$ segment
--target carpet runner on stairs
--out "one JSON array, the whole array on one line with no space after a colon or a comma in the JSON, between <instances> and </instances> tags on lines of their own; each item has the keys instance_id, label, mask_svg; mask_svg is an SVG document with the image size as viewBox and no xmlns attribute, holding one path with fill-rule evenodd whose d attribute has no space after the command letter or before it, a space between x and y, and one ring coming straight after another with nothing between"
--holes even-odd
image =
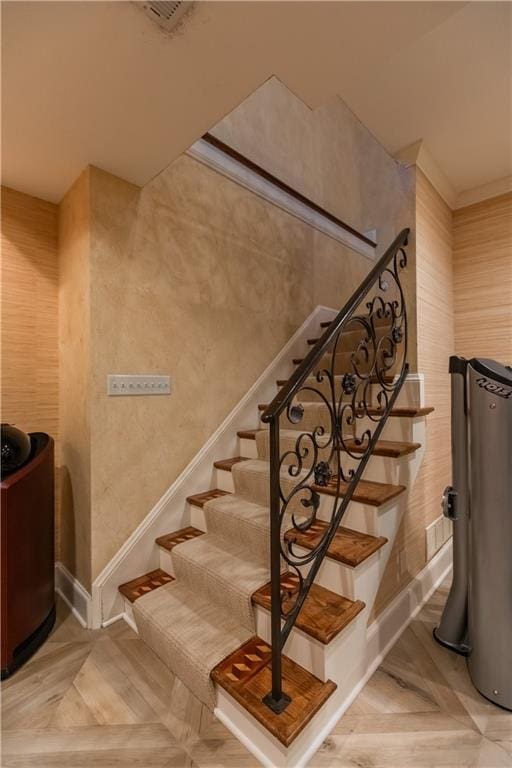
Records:
<instances>
[{"instance_id":1,"label":"carpet runner on stairs","mask_svg":"<svg viewBox=\"0 0 512 768\"><path fill-rule=\"evenodd\" d=\"M189 504L203 511L193 525L157 537L156 543L167 559L166 571L159 568L118 588L129 602L141 637L202 703L213 709L216 704L215 684L225 690L287 747L337 687L329 680L321 680L291 659L283 656L283 686L292 696L292 704L279 716L261 702L270 687L270 645L257 635L256 616L270 610L269 526L269 459L268 430L263 428L238 431L241 442L253 440L250 460L241 455L215 461L214 471L228 476L230 492L217 487L188 497ZM292 630L326 647L347 630L366 607L360 599L353 600L314 583ZM338 567L357 570L368 559L368 568L388 539L340 526L326 555ZM299 434L324 424L326 432L322 439L328 443L330 424L326 408L319 395L305 390L299 395L305 415L297 426L284 419L280 435L281 450L294 451ZM282 536L306 552L317 547L327 523L319 519L304 533L291 528L291 513L298 523L306 517L302 501L308 494L304 491L295 494L283 521ZM404 485L366 480L359 481L352 499L373 508L387 504L405 491ZM395 460L416 451L418 444L380 441L375 454ZM344 349L336 356L334 384L337 396L341 396L344 372L350 369L350 354ZM287 570L283 561L281 586L287 602L297 588L297 575ZM286 461L281 470L282 493L294 491L301 473L291 476ZM330 505L339 485L332 476L326 486L313 486ZM306 382L329 397L329 383L313 377ZM303 457L302 474L307 474L314 456L312 451ZM417 409L402 409L400 416L426 415ZM328 458L329 448L320 450L315 462ZM348 484L339 483L341 495ZM351 443L351 452L357 452L357 445Z\"/></svg>"}]
</instances>

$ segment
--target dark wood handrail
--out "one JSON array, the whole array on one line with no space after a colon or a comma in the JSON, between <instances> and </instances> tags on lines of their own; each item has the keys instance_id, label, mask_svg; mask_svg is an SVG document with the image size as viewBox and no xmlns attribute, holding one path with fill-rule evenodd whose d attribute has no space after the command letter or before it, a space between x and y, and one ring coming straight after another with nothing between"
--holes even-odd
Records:
<instances>
[{"instance_id":1,"label":"dark wood handrail","mask_svg":"<svg viewBox=\"0 0 512 768\"><path fill-rule=\"evenodd\" d=\"M210 133L205 133L202 138L206 142L215 148L220 150L264 179L288 194L301 203L307 206L350 234L358 239L365 244L375 248L377 244L369 238L323 208L319 205L303 195L275 176Z\"/></svg>"},{"instance_id":2,"label":"dark wood handrail","mask_svg":"<svg viewBox=\"0 0 512 768\"><path fill-rule=\"evenodd\" d=\"M340 332L343 326L351 317L372 286L376 281L399 250L407 245L408 237L410 230L407 228L402 230L340 311L336 317L294 372L286 384L279 391L261 417L264 423L269 423L278 417L300 388L304 381L310 374L316 363L325 352L332 341Z\"/></svg>"}]
</instances>

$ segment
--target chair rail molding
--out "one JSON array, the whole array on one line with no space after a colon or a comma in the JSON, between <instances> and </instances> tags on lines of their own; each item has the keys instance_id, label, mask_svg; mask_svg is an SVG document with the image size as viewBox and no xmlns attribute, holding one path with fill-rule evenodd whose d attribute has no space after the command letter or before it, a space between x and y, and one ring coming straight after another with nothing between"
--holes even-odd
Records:
<instances>
[{"instance_id":1,"label":"chair rail molding","mask_svg":"<svg viewBox=\"0 0 512 768\"><path fill-rule=\"evenodd\" d=\"M186 152L189 156L244 187L268 202L278 207L321 232L369 259L374 260L376 252L376 231L372 230L365 233L360 233L291 188L214 137L208 134L194 143Z\"/></svg>"}]
</instances>

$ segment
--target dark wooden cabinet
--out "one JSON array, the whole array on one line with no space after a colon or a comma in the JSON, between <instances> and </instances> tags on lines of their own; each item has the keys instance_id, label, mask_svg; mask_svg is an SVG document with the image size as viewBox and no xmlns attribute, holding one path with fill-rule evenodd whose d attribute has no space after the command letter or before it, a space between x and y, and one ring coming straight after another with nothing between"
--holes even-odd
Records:
<instances>
[{"instance_id":1,"label":"dark wooden cabinet","mask_svg":"<svg viewBox=\"0 0 512 768\"><path fill-rule=\"evenodd\" d=\"M55 620L54 563L54 443L52 438L42 433L32 433L33 450L31 458L24 466L1 481L1 671L2 679L8 676L33 654L50 632Z\"/></svg>"}]
</instances>

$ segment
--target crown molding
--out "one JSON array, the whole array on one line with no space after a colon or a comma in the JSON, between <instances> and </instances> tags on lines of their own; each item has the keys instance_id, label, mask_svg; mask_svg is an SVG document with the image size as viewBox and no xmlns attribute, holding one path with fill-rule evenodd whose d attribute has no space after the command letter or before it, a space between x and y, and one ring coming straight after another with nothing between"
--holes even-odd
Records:
<instances>
[{"instance_id":1,"label":"crown molding","mask_svg":"<svg viewBox=\"0 0 512 768\"><path fill-rule=\"evenodd\" d=\"M459 209L471 205L505 194L512 192L512 176L508 176L501 179L461 192L457 197L455 209Z\"/></svg>"},{"instance_id":2,"label":"crown molding","mask_svg":"<svg viewBox=\"0 0 512 768\"><path fill-rule=\"evenodd\" d=\"M426 148L424 140L420 140L402 149L395 155L395 159L406 167L415 166L421 170L450 208L454 210L487 200L512 191L512 176L508 176L483 185L459 192L453 186L440 167Z\"/></svg>"},{"instance_id":3,"label":"crown molding","mask_svg":"<svg viewBox=\"0 0 512 768\"><path fill-rule=\"evenodd\" d=\"M395 156L396 160L406 167L415 166L420 169L429 180L436 190L451 209L455 207L458 196L457 192L442 170L427 149L424 142L422 139L400 150Z\"/></svg>"}]
</instances>

